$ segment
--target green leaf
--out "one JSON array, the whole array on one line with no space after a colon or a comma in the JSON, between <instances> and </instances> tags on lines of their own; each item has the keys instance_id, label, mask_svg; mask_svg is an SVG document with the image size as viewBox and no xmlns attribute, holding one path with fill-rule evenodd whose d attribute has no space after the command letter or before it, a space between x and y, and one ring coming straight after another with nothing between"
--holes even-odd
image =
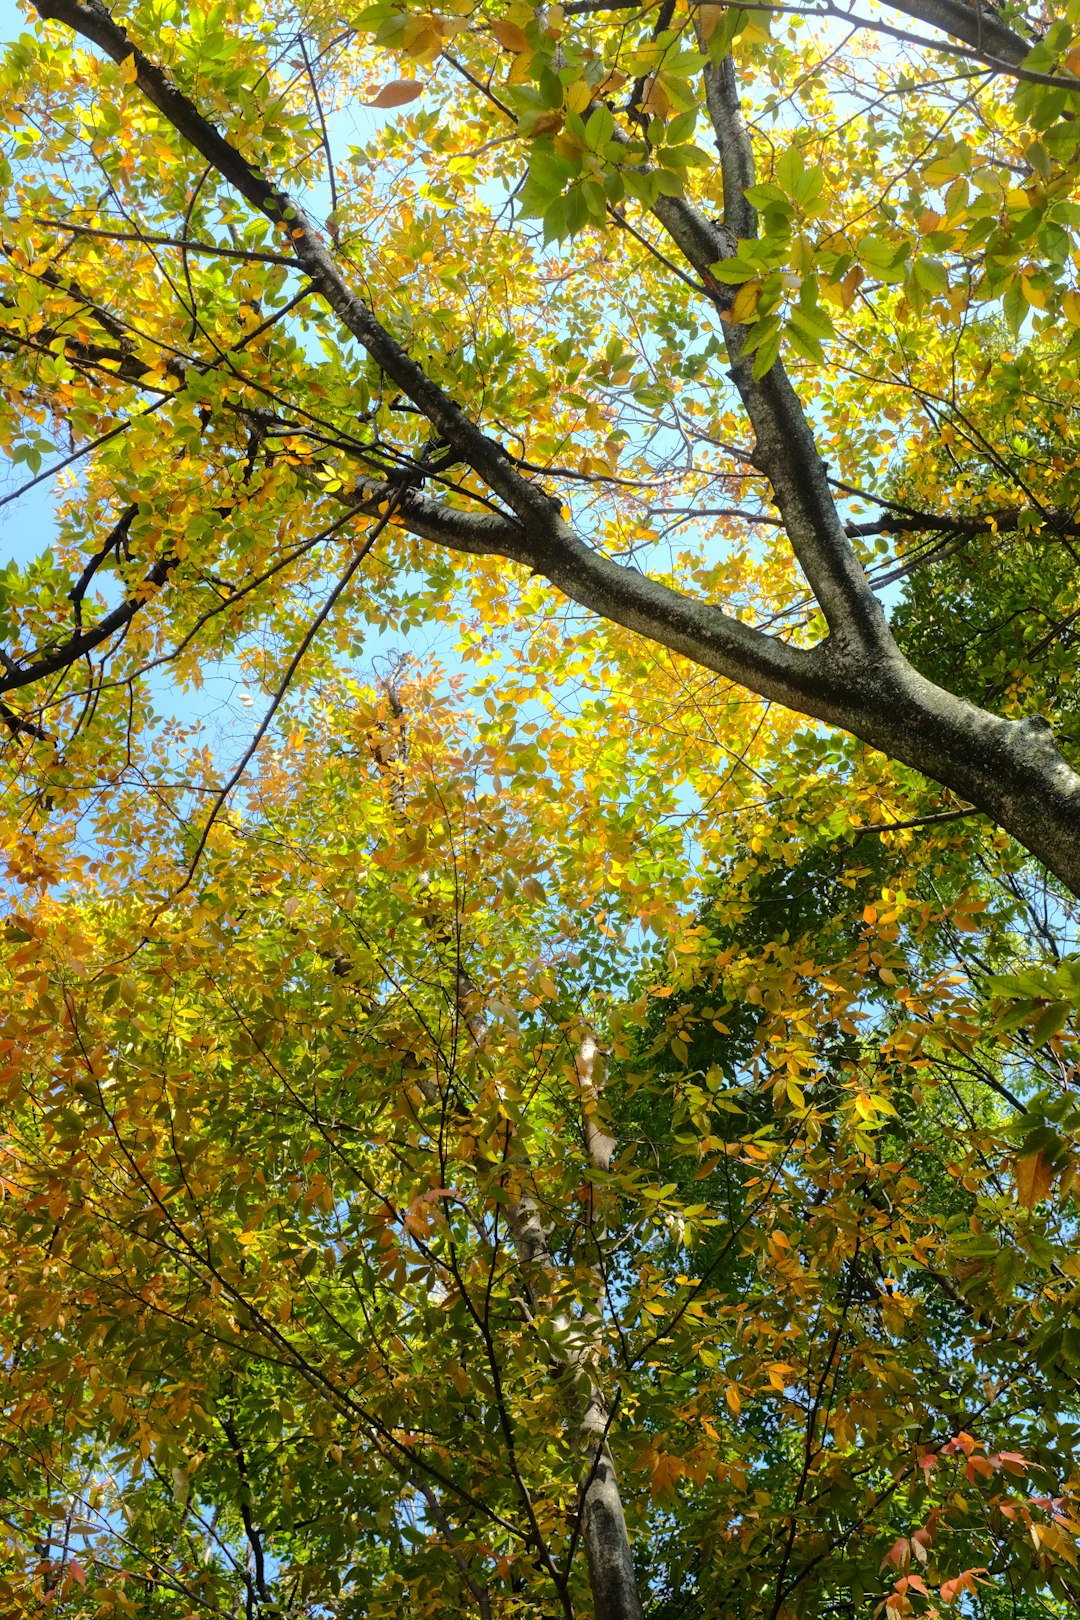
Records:
<instances>
[{"instance_id":1,"label":"green leaf","mask_svg":"<svg viewBox=\"0 0 1080 1620\"><path fill-rule=\"evenodd\" d=\"M1069 1001L1057 1001L1047 1005L1033 1024L1031 1031L1032 1042L1037 1047L1044 1045L1062 1030L1068 1021L1073 1009Z\"/></svg>"}]
</instances>

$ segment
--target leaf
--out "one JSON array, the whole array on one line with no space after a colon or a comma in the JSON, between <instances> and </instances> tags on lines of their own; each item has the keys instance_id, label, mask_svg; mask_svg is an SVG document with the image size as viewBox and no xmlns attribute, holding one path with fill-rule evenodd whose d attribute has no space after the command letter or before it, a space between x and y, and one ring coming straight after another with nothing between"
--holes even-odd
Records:
<instances>
[{"instance_id":1,"label":"leaf","mask_svg":"<svg viewBox=\"0 0 1080 1620\"><path fill-rule=\"evenodd\" d=\"M1019 1201L1029 1212L1049 1194L1054 1178L1054 1169L1038 1151L1023 1156L1014 1161L1013 1167Z\"/></svg>"},{"instance_id":2,"label":"leaf","mask_svg":"<svg viewBox=\"0 0 1080 1620\"><path fill-rule=\"evenodd\" d=\"M491 24L491 30L500 44L508 51L515 53L529 52L532 48L524 31L516 24L506 19L500 19Z\"/></svg>"},{"instance_id":3,"label":"leaf","mask_svg":"<svg viewBox=\"0 0 1080 1620\"><path fill-rule=\"evenodd\" d=\"M978 1577L987 1573L985 1566L967 1570L957 1576L942 1583L940 1589L940 1595L943 1602L950 1606L959 1597L966 1593L976 1593Z\"/></svg>"},{"instance_id":4,"label":"leaf","mask_svg":"<svg viewBox=\"0 0 1080 1620\"><path fill-rule=\"evenodd\" d=\"M738 289L731 306L730 317L735 323L744 323L752 317L759 300L763 284L760 278L746 283Z\"/></svg>"},{"instance_id":5,"label":"leaf","mask_svg":"<svg viewBox=\"0 0 1080 1620\"><path fill-rule=\"evenodd\" d=\"M911 1545L906 1537L900 1537L884 1556L879 1567L883 1570L890 1565L898 1569L904 1569L911 1560Z\"/></svg>"},{"instance_id":6,"label":"leaf","mask_svg":"<svg viewBox=\"0 0 1080 1620\"><path fill-rule=\"evenodd\" d=\"M685 1474L685 1468L680 1458L672 1454L660 1453L654 1460L651 1472L651 1490L654 1500L663 1496L675 1497L677 1481Z\"/></svg>"},{"instance_id":7,"label":"leaf","mask_svg":"<svg viewBox=\"0 0 1080 1620\"><path fill-rule=\"evenodd\" d=\"M1068 1001L1058 1001L1050 1003L1042 1010L1032 1026L1031 1037L1033 1044L1040 1048L1058 1034L1068 1021L1072 1011L1072 1003Z\"/></svg>"},{"instance_id":8,"label":"leaf","mask_svg":"<svg viewBox=\"0 0 1080 1620\"><path fill-rule=\"evenodd\" d=\"M374 98L361 104L374 108L389 109L404 105L418 98L423 92L423 83L415 80L396 80L388 83L381 88Z\"/></svg>"}]
</instances>

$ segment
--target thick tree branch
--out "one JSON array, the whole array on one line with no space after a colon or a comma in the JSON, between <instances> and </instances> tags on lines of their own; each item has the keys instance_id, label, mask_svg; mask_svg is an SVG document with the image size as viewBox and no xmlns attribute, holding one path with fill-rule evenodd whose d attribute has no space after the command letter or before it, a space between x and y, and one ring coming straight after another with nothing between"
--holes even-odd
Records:
<instances>
[{"instance_id":1,"label":"thick tree branch","mask_svg":"<svg viewBox=\"0 0 1080 1620\"><path fill-rule=\"evenodd\" d=\"M479 555L502 555L543 574L570 599L606 618L645 636L773 699L798 708L812 691L816 701L825 701L829 692L840 700L845 685L831 670L823 649L796 649L741 622L709 604L702 603L609 558L584 543L561 519L558 549L538 546L529 531L509 518L460 511L410 489L402 499L399 518L410 531L456 550ZM361 509L374 514L391 486L365 486L354 498Z\"/></svg>"},{"instance_id":2,"label":"thick tree branch","mask_svg":"<svg viewBox=\"0 0 1080 1620\"><path fill-rule=\"evenodd\" d=\"M1016 532L1029 514L1026 508L999 508L983 513L952 515L947 514L891 512L872 522L846 524L846 532L851 537L869 537L881 534L923 533L973 538L992 533L1004 534ZM1051 513L1051 521L1048 525L1038 524L1042 537L1056 534L1073 536L1080 535L1080 525L1069 511Z\"/></svg>"},{"instance_id":3,"label":"thick tree branch","mask_svg":"<svg viewBox=\"0 0 1080 1620\"><path fill-rule=\"evenodd\" d=\"M769 477L793 549L823 611L833 637L842 650L867 652L892 645L883 613L841 523L810 424L779 359L760 380L754 378L750 357L743 357L745 330L730 320L724 323L733 377L757 437L753 463ZM723 228L730 245L757 236L757 215L745 192L756 182L750 135L740 107L732 58L719 64L707 63L704 72L706 101L720 156L724 199ZM710 267L696 265L701 273Z\"/></svg>"},{"instance_id":4,"label":"thick tree branch","mask_svg":"<svg viewBox=\"0 0 1080 1620\"><path fill-rule=\"evenodd\" d=\"M921 0L885 0L885 8L909 16L967 44L991 66L1015 68L1021 64L1031 48L1029 43L1005 24L987 0ZM744 9L789 11L806 16L832 16L859 26L875 26L836 4L772 7L764 0L752 0ZM567 16L588 15L616 11L643 12L650 8L637 0L569 0L564 9Z\"/></svg>"},{"instance_id":5,"label":"thick tree branch","mask_svg":"<svg viewBox=\"0 0 1080 1620\"><path fill-rule=\"evenodd\" d=\"M970 45L976 50L1015 67L1021 64L1031 48L1030 44L1005 24L987 0L936 0L887 0L888 9L892 9L939 29L943 32Z\"/></svg>"}]
</instances>

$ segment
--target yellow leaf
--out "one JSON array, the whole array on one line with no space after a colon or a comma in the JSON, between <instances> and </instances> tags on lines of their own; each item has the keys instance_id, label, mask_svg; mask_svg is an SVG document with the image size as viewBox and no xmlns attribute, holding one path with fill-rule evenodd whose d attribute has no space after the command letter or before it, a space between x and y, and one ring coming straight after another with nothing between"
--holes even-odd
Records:
<instances>
[{"instance_id":1,"label":"yellow leaf","mask_svg":"<svg viewBox=\"0 0 1080 1620\"><path fill-rule=\"evenodd\" d=\"M733 1384L729 1384L725 1391L725 1397L727 1404L734 1415L739 1415L741 1408L741 1400L738 1388Z\"/></svg>"},{"instance_id":2,"label":"yellow leaf","mask_svg":"<svg viewBox=\"0 0 1080 1620\"><path fill-rule=\"evenodd\" d=\"M565 93L565 102L570 111L578 114L583 113L590 104L593 96L592 89L584 79L579 79L569 86Z\"/></svg>"},{"instance_id":3,"label":"yellow leaf","mask_svg":"<svg viewBox=\"0 0 1080 1620\"><path fill-rule=\"evenodd\" d=\"M1077 1552L1072 1538L1066 1535L1058 1525L1052 1524L1031 1527L1032 1538L1041 1554L1046 1554L1063 1559L1075 1567L1077 1563Z\"/></svg>"},{"instance_id":4,"label":"yellow leaf","mask_svg":"<svg viewBox=\"0 0 1080 1620\"><path fill-rule=\"evenodd\" d=\"M412 60L421 63L432 63L441 52L444 40L439 20L426 15L407 18L402 37L402 48Z\"/></svg>"},{"instance_id":5,"label":"yellow leaf","mask_svg":"<svg viewBox=\"0 0 1080 1620\"><path fill-rule=\"evenodd\" d=\"M1064 295L1062 302L1062 309L1067 321L1076 326L1080 326L1080 293L1070 288Z\"/></svg>"},{"instance_id":6,"label":"yellow leaf","mask_svg":"<svg viewBox=\"0 0 1080 1620\"><path fill-rule=\"evenodd\" d=\"M738 290L731 306L731 319L737 323L744 323L754 314L761 294L762 280L758 278L742 285Z\"/></svg>"},{"instance_id":7,"label":"yellow leaf","mask_svg":"<svg viewBox=\"0 0 1080 1620\"><path fill-rule=\"evenodd\" d=\"M742 31L741 38L744 44L759 44L769 39L772 19L770 13L757 13Z\"/></svg>"},{"instance_id":8,"label":"yellow leaf","mask_svg":"<svg viewBox=\"0 0 1080 1620\"><path fill-rule=\"evenodd\" d=\"M512 85L529 81L532 76L533 53L529 52L523 52L515 55L506 80L507 85Z\"/></svg>"},{"instance_id":9,"label":"yellow leaf","mask_svg":"<svg viewBox=\"0 0 1080 1620\"><path fill-rule=\"evenodd\" d=\"M557 153L564 158L573 159L580 157L585 149L580 139L570 130L562 130L556 136L553 144Z\"/></svg>"},{"instance_id":10,"label":"yellow leaf","mask_svg":"<svg viewBox=\"0 0 1080 1620\"><path fill-rule=\"evenodd\" d=\"M121 75L125 83L132 84L137 81L138 71L134 50L130 55L120 62L119 66Z\"/></svg>"},{"instance_id":11,"label":"yellow leaf","mask_svg":"<svg viewBox=\"0 0 1080 1620\"><path fill-rule=\"evenodd\" d=\"M464 1368L457 1362L450 1364L449 1375L459 1396L464 1397L468 1395L470 1387L469 1380Z\"/></svg>"},{"instance_id":12,"label":"yellow leaf","mask_svg":"<svg viewBox=\"0 0 1080 1620\"><path fill-rule=\"evenodd\" d=\"M1049 301L1049 289L1034 285L1031 277L1022 273L1020 278L1023 293L1029 304L1039 309L1045 309Z\"/></svg>"}]
</instances>

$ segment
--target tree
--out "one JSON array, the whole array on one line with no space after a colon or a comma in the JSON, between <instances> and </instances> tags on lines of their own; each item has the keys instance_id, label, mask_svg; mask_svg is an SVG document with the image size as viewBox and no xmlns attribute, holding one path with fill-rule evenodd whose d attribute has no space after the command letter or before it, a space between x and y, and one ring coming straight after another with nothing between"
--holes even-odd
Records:
<instances>
[{"instance_id":1,"label":"tree","mask_svg":"<svg viewBox=\"0 0 1080 1620\"><path fill-rule=\"evenodd\" d=\"M45 0L5 66L4 444L35 481L59 475L56 541L5 572L5 1024L4 1601L12 1613L323 1615L456 1612L538 1616L930 1614L959 1600L982 1616L1066 1614L1077 1604L1075 1174L1077 779L1052 739L1074 744L1075 497L1069 409L1076 385L1074 23L942 3L854 19L839 8L605 7L339 11ZM259 692L264 717L223 780L208 728L182 702L215 673ZM354 666L417 624L456 637L467 678L406 661L372 684ZM350 108L382 114L338 164ZM692 137L706 118L720 169Z\"/></svg>"},{"instance_id":2,"label":"tree","mask_svg":"<svg viewBox=\"0 0 1080 1620\"><path fill-rule=\"evenodd\" d=\"M1004 323L1022 345L1015 390L1066 440L1080 302L1069 281L1075 219L1073 23L1020 13L1002 19L956 0L898 6L893 21L816 8L768 11L572 4L541 12L415 11L388 0L343 25L334 7L271 20L242 7L132 10L120 21L103 4L50 0L35 10L55 25L9 54L15 169L7 245L6 343L20 361L8 390L9 442L33 470L45 453L42 419L66 423L86 487L69 529L71 569L8 578L16 613L5 681L8 729L28 744L53 738L42 717L87 658L126 682L148 659L226 645L255 604L279 597L332 531L376 512L428 544L403 556L431 569L431 548L523 564L577 603L801 714L841 727L932 778L996 821L1076 891L1078 779L1025 699L1073 621L1072 471L1067 458L1022 440L1001 417L993 355ZM866 572L868 532L902 540L886 578L976 540L994 560L1003 535L1024 536L1022 620L1040 616L992 709L936 685L905 658ZM759 539L719 560L677 562L666 581L640 569L671 492L687 499L675 522L709 519L716 484L763 498L758 510L720 509L719 524L779 525L801 573ZM454 96L358 149L353 177L333 163L334 118L388 56L428 75L386 83L368 104L395 108L430 90ZM951 500L920 478L916 505L887 493L927 425L950 468ZM753 549L772 560L780 630L753 625L740 600ZM888 42L875 54L798 24L837 17ZM110 610L84 624L83 600L107 568L122 586ZM323 230L283 187L293 176L332 205ZM871 523L842 522L835 498L864 493L883 515ZM745 446L716 364L722 350L754 443ZM816 391L810 417L791 386L782 349ZM568 258L556 258L516 216L542 217L544 241L572 239ZM720 167L690 139L699 113L710 123ZM596 503L568 516L567 493L579 480ZM760 132L758 154L739 100L747 96ZM867 404L902 430L868 429ZM1065 584L1042 593L1043 558Z\"/></svg>"},{"instance_id":3,"label":"tree","mask_svg":"<svg viewBox=\"0 0 1080 1620\"><path fill-rule=\"evenodd\" d=\"M650 882L598 805L582 849L577 807L553 797L532 740L473 720L429 678L374 692L330 684L265 760L248 804L206 854L199 884L149 924L142 897L170 864L167 808L140 856L86 875L83 901L42 893L6 927L4 1258L6 1609L31 1614L46 1597L72 1615L401 1613L815 1616L887 1607L889 1620L968 1597L981 1616L1067 1614L1077 1599L1075 1215L1077 968L1038 950L1020 924L1025 869L973 888L953 823L895 858L804 814L792 848L788 794L755 854L740 833L697 912L627 983L630 924L647 912ZM551 725L544 756L572 756Z\"/></svg>"}]
</instances>

